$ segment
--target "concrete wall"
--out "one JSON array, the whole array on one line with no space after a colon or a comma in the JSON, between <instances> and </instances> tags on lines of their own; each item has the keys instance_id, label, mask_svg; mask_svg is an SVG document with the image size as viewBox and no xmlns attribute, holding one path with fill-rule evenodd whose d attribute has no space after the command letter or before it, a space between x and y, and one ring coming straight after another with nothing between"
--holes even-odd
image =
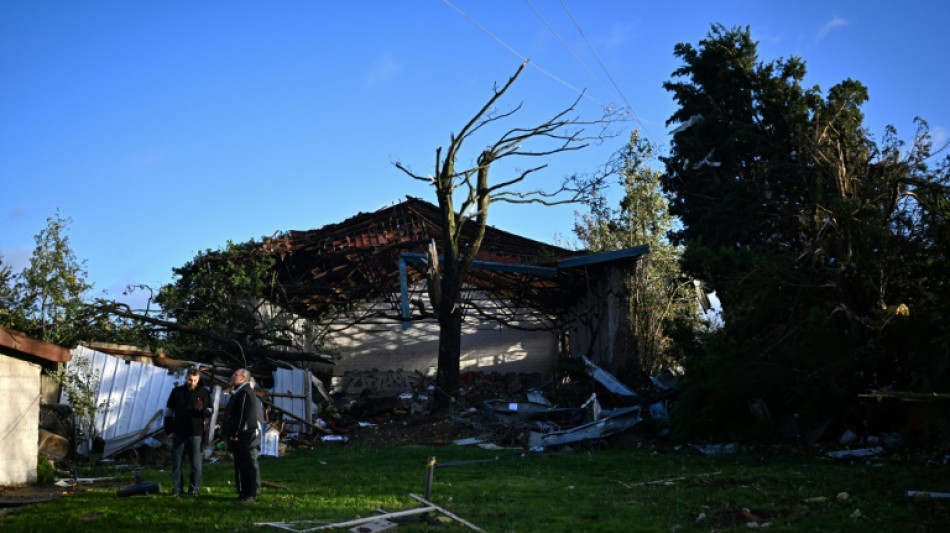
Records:
<instances>
[{"instance_id":1,"label":"concrete wall","mask_svg":"<svg viewBox=\"0 0 950 533\"><path fill-rule=\"evenodd\" d=\"M413 322L409 329L404 331L399 323L388 324L358 325L332 335L331 340L341 354L333 373L338 376L347 371L382 370L396 370L419 371L427 375L435 375L438 355L438 325L435 321ZM463 330L461 345L461 370L506 373L538 373L550 378L557 358L557 342L553 333L540 331L524 331L507 328L491 323L466 324Z\"/></svg>"},{"instance_id":2,"label":"concrete wall","mask_svg":"<svg viewBox=\"0 0 950 533\"><path fill-rule=\"evenodd\" d=\"M0 398L3 398L3 407L0 411L0 468L0 486L14 486L35 483L37 479L38 440L40 396L40 366L20 359L0 354Z\"/></svg>"},{"instance_id":3,"label":"concrete wall","mask_svg":"<svg viewBox=\"0 0 950 533\"><path fill-rule=\"evenodd\" d=\"M422 372L426 376L434 376L437 368L439 330L436 319L412 321L409 329L403 329L403 323L391 320L375 319L372 323L362 322L352 325L352 320L347 319L331 325L331 331L324 342L339 355L333 370L334 386L339 384L339 379L345 372L390 371ZM537 373L544 379L551 378L557 359L558 346L555 332L537 330L542 326L537 317L531 315L529 311L504 306L504 312L509 321L523 330L505 327L496 322L484 319L474 312L470 312L465 318L462 331L460 368L462 372ZM268 319L281 318L298 333L291 339L296 349L304 350L319 349L315 344L315 328L304 320L259 301L255 309ZM399 300L398 294L367 304L355 314L365 317L377 310L393 316ZM483 310L504 305L474 291L466 294L469 299L476 299ZM411 290L414 300L426 300L424 287L416 285Z\"/></svg>"},{"instance_id":4,"label":"concrete wall","mask_svg":"<svg viewBox=\"0 0 950 533\"><path fill-rule=\"evenodd\" d=\"M330 335L328 343L338 351L340 357L333 371L335 378L349 371L398 370L421 373L434 377L437 368L439 331L437 320L412 321L408 330L400 322L384 321L352 325L343 330ZM496 322L483 319L474 312L465 317L462 331L460 368L462 372L537 373L544 379L551 378L557 359L558 345L556 335L549 331L516 329L503 326ZM541 324L523 312L513 317L520 328L538 328ZM483 300L482 307L492 304Z\"/></svg>"}]
</instances>

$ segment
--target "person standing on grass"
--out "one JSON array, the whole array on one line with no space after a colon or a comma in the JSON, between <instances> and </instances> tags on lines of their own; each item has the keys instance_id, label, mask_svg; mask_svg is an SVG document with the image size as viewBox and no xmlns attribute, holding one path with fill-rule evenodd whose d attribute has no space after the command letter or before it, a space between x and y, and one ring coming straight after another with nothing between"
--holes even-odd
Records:
<instances>
[{"instance_id":1,"label":"person standing on grass","mask_svg":"<svg viewBox=\"0 0 950 533\"><path fill-rule=\"evenodd\" d=\"M260 401L253 392L254 381L249 370L242 368L235 371L231 377L233 391L227 406L227 422L225 430L234 462L236 483L238 494L237 501L241 503L252 503L260 495L261 485L258 457L262 438L262 407Z\"/></svg>"},{"instance_id":2,"label":"person standing on grass","mask_svg":"<svg viewBox=\"0 0 950 533\"><path fill-rule=\"evenodd\" d=\"M205 421L212 415L212 405L208 388L199 385L201 377L197 368L191 366L186 372L185 383L173 389L167 401L164 422L165 432L172 441L172 495L180 495L184 487L183 459L185 455L189 456L191 467L188 488L189 495L198 496L202 481L202 445Z\"/></svg>"}]
</instances>

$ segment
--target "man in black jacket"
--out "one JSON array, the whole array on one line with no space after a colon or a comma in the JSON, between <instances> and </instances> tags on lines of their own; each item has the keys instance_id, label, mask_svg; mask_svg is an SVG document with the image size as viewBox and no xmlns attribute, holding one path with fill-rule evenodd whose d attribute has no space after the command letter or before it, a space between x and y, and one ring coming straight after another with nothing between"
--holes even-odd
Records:
<instances>
[{"instance_id":1,"label":"man in black jacket","mask_svg":"<svg viewBox=\"0 0 950 533\"><path fill-rule=\"evenodd\" d=\"M189 455L191 464L188 489L189 493L194 496L199 495L202 479L202 444L204 432L204 422L212 415L212 406L209 392L207 388L199 385L201 377L197 368L192 367L187 370L184 384L174 388L168 398L164 421L165 432L172 441L172 495L178 495L182 492L184 481L182 465L185 454Z\"/></svg>"},{"instance_id":2,"label":"man in black jacket","mask_svg":"<svg viewBox=\"0 0 950 533\"><path fill-rule=\"evenodd\" d=\"M249 370L241 368L232 373L231 382L234 388L227 406L227 421L225 433L228 438L231 451L234 460L236 484L238 492L237 501L241 503L252 503L260 495L261 485L258 457L262 436L263 409L260 401L253 391L253 379Z\"/></svg>"}]
</instances>

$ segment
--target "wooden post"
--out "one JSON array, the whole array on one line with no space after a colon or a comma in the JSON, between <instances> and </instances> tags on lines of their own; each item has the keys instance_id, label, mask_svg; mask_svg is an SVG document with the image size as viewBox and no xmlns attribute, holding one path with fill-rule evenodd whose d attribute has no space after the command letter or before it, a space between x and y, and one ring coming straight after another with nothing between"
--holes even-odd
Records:
<instances>
[{"instance_id":1,"label":"wooden post","mask_svg":"<svg viewBox=\"0 0 950 533\"><path fill-rule=\"evenodd\" d=\"M432 484L433 482L434 471L436 463L436 458L433 456L429 458L427 466L426 482L425 491L425 499L429 499L431 495Z\"/></svg>"}]
</instances>

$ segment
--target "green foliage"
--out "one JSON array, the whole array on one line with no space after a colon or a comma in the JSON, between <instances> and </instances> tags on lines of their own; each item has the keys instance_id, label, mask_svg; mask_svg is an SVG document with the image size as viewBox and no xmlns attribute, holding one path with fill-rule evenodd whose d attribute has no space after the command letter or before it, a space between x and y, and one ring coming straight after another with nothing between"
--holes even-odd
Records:
<instances>
[{"instance_id":1,"label":"green foliage","mask_svg":"<svg viewBox=\"0 0 950 533\"><path fill-rule=\"evenodd\" d=\"M3 265L0 256L0 325L21 331L34 338L65 346L71 346L82 340L144 344L150 340L147 330L139 323L130 320L111 317L101 303L89 303L86 299L94 285L86 281L87 275L84 261L79 260L69 245L68 230L72 219L62 217L58 211L55 216L47 219L47 226L34 237L36 244L28 266L17 274L7 265Z\"/></svg>"},{"instance_id":2,"label":"green foliage","mask_svg":"<svg viewBox=\"0 0 950 533\"><path fill-rule=\"evenodd\" d=\"M56 471L52 460L40 454L37 461L37 483L41 485L49 485L56 481Z\"/></svg>"},{"instance_id":3,"label":"green foliage","mask_svg":"<svg viewBox=\"0 0 950 533\"><path fill-rule=\"evenodd\" d=\"M173 354L188 354L188 358L209 361L222 357L244 366L251 358L250 350L256 348L292 347L299 351L315 350L321 345L322 335L318 327L287 312L286 300L276 277L276 258L265 252L260 242L253 240L239 244L228 242L224 249L202 252L184 266L173 269L176 281L161 288L156 300L161 306L166 317L178 325L168 331L163 345Z\"/></svg>"},{"instance_id":4,"label":"green foliage","mask_svg":"<svg viewBox=\"0 0 950 533\"><path fill-rule=\"evenodd\" d=\"M619 152L615 163L624 195L617 210L606 205L606 200L601 194L588 200L590 212L575 223L575 233L588 249L594 252L608 251L643 245L649 245L649 255L639 260L626 278L628 312L631 318L632 332L638 343L641 368L633 369L638 377L641 370L652 373L679 362L668 332L672 323L678 321L683 327L696 328L698 319L692 283L682 275L678 262L682 249L670 243L666 236L675 226L675 219L670 215L667 200L660 186L661 173L648 165L654 159L655 148L634 132L625 148Z\"/></svg>"},{"instance_id":5,"label":"green foliage","mask_svg":"<svg viewBox=\"0 0 950 533\"><path fill-rule=\"evenodd\" d=\"M93 423L100 406L96 402L96 398L100 380L99 372L93 368L88 358L81 356L76 356L67 364L61 364L57 368L45 371L46 374L59 384L61 392L65 394L68 402L76 419L76 441L90 441L98 435Z\"/></svg>"},{"instance_id":6,"label":"green foliage","mask_svg":"<svg viewBox=\"0 0 950 533\"><path fill-rule=\"evenodd\" d=\"M699 45L678 44L674 52L684 63L665 85L680 106L668 123L680 125L674 133L662 186L671 196L671 213L684 222L673 238L686 245L683 269L712 286L722 302L725 327L702 340L704 354L691 356L687 369L689 388L683 396L681 426L696 435L752 434L792 418L833 418L837 424L858 426L861 417L857 394L884 387L927 392L950 390L946 378L925 383L918 378L928 369L940 370L948 354L945 334L937 332L938 341L914 347L894 335L895 329L915 329L947 315L947 291L941 274L947 266L947 162L931 166L932 145L926 123L918 119L915 140L907 147L890 127L879 145L863 127L862 106L869 93L858 81L846 80L822 95L818 87L804 89L805 62L796 58L760 64L749 29L729 29L716 25ZM693 410L709 412L709 416L688 420ZM765 404L771 420L762 420L763 408L748 408Z\"/></svg>"},{"instance_id":7,"label":"green foliage","mask_svg":"<svg viewBox=\"0 0 950 533\"><path fill-rule=\"evenodd\" d=\"M18 321L22 315L17 312L17 304L16 293L14 289L15 277L11 267L3 263L3 256L0 254L0 325L16 328Z\"/></svg>"},{"instance_id":8,"label":"green foliage","mask_svg":"<svg viewBox=\"0 0 950 533\"><path fill-rule=\"evenodd\" d=\"M71 219L62 217L57 211L55 216L47 219L47 226L34 237L36 245L28 266L16 276L8 268L0 267L0 280L3 284L0 294L4 310L0 315L3 325L22 331L36 338L64 346L74 343L84 335L84 295L92 288L92 284L86 282L87 275L83 262L78 260L70 247L67 232Z\"/></svg>"}]
</instances>

